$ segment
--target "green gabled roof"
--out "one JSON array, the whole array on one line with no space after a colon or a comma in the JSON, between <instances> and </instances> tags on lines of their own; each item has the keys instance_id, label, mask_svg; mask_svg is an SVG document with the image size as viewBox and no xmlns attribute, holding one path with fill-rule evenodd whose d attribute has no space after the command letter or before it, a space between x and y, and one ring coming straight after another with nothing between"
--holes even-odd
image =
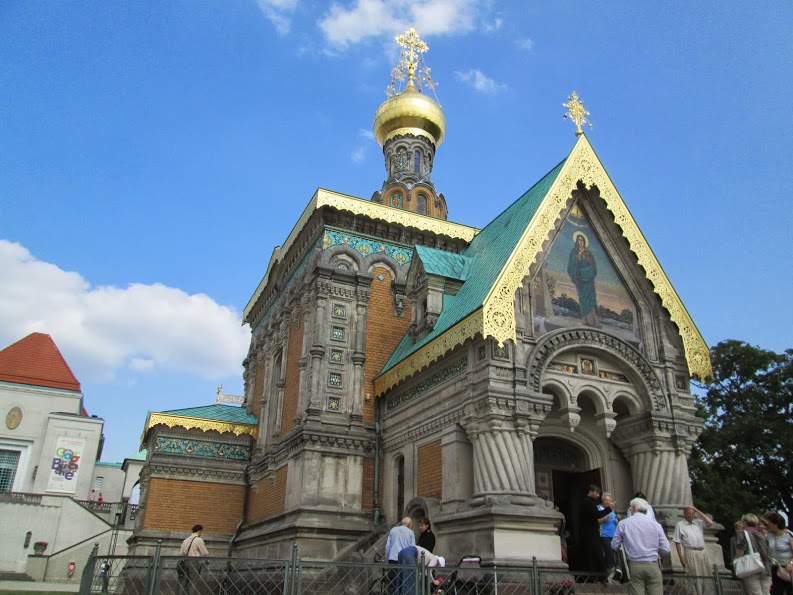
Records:
<instances>
[{"instance_id":1,"label":"green gabled roof","mask_svg":"<svg viewBox=\"0 0 793 595\"><path fill-rule=\"evenodd\" d=\"M450 329L481 307L520 239L563 167L566 158L549 172L545 176L476 235L461 255L469 268L467 278L455 296L443 295L443 309L432 331L415 343L406 334L380 373L382 374ZM420 254L428 248L421 248Z\"/></svg>"},{"instance_id":2,"label":"green gabled roof","mask_svg":"<svg viewBox=\"0 0 793 595\"><path fill-rule=\"evenodd\" d=\"M219 404L213 404L211 405L164 411L160 413L165 415L203 419L233 423L238 424L245 424L256 425L258 422L255 416L248 413L246 409L242 407Z\"/></svg>"},{"instance_id":3,"label":"green gabled roof","mask_svg":"<svg viewBox=\"0 0 793 595\"><path fill-rule=\"evenodd\" d=\"M425 272L429 275L436 275L460 280L464 281L468 276L470 269L470 259L462 255L423 246L415 246L415 249L424 267Z\"/></svg>"}]
</instances>

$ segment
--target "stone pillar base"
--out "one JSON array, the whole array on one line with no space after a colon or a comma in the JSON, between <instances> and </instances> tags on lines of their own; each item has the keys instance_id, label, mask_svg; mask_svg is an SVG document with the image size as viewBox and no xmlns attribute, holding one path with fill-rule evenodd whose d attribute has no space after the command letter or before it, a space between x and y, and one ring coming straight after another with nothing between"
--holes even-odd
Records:
<instances>
[{"instance_id":1,"label":"stone pillar base","mask_svg":"<svg viewBox=\"0 0 793 595\"><path fill-rule=\"evenodd\" d=\"M567 564L561 561L561 548L557 524L562 518L545 500L530 506L498 502L499 498L488 498L485 506L470 507L458 512L448 512L437 515L433 521L438 541L435 553L446 557L449 565L456 565L463 556L476 555L482 557L482 566L515 567L531 567L533 558L537 558L539 566L543 568L567 568Z\"/></svg>"}]
</instances>

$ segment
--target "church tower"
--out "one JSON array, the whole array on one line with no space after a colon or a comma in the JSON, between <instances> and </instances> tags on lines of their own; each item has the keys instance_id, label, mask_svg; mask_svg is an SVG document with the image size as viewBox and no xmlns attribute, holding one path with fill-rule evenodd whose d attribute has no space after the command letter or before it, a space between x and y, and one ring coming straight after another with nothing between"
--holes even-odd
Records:
<instances>
[{"instance_id":1,"label":"church tower","mask_svg":"<svg viewBox=\"0 0 793 595\"><path fill-rule=\"evenodd\" d=\"M391 84L387 90L389 98L381 104L375 114L374 125L375 138L383 149L387 177L381 189L373 195L372 201L396 208L447 220L447 208L444 196L437 193L430 176L436 151L445 136L446 121L442 108L437 102L422 92L423 88L434 89L434 84L430 76L429 69L423 62L422 54L428 50L427 44L420 40L414 29L410 29L395 39L403 48L399 63L394 70ZM407 77L407 82L403 90L397 91L395 85Z\"/></svg>"}]
</instances>

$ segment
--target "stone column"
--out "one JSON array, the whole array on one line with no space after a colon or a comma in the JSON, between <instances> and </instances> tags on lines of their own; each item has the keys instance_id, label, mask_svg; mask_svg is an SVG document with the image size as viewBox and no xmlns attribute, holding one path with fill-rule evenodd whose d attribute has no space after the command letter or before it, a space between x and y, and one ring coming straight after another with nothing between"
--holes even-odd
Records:
<instances>
[{"instance_id":1,"label":"stone column","mask_svg":"<svg viewBox=\"0 0 793 595\"><path fill-rule=\"evenodd\" d=\"M311 319L310 297L307 292L302 298L301 301L303 329L303 336L301 350L301 357L298 364L300 370L299 377L299 384L300 388L298 402L295 417L295 426L301 425L305 416L310 403L310 390L308 382L309 373L308 369L310 358L310 351L309 347L311 339L309 331Z\"/></svg>"},{"instance_id":2,"label":"stone column","mask_svg":"<svg viewBox=\"0 0 793 595\"><path fill-rule=\"evenodd\" d=\"M320 387L322 360L326 352L325 345L329 340L326 309L331 287L331 281L332 269L321 267L317 268L318 273L313 332L313 343L309 352L311 356L310 389L310 396L307 412L309 418L318 418L322 410L321 394Z\"/></svg>"},{"instance_id":3,"label":"stone column","mask_svg":"<svg viewBox=\"0 0 793 595\"><path fill-rule=\"evenodd\" d=\"M366 273L357 273L357 280L358 286L356 292L355 317L353 322L354 334L352 361L353 365L352 410L352 421L361 423L363 418L364 376L364 366L366 359L366 338L368 303L370 296L370 286L373 279L373 275Z\"/></svg>"}]
</instances>

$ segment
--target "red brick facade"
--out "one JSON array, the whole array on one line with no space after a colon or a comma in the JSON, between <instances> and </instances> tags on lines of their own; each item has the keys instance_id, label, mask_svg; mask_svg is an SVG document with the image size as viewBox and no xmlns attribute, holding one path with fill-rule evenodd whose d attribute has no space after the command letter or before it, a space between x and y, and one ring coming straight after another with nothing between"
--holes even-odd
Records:
<instances>
[{"instance_id":1,"label":"red brick facade","mask_svg":"<svg viewBox=\"0 0 793 595\"><path fill-rule=\"evenodd\" d=\"M232 534L241 518L245 486L161 478L150 478L148 486L146 504L142 528L156 530L190 532L190 528L196 524L202 524L206 533L224 534Z\"/></svg>"},{"instance_id":2,"label":"red brick facade","mask_svg":"<svg viewBox=\"0 0 793 595\"><path fill-rule=\"evenodd\" d=\"M441 440L436 441L426 444L418 448L417 455L417 496L442 499L442 457Z\"/></svg>"},{"instance_id":3,"label":"red brick facade","mask_svg":"<svg viewBox=\"0 0 793 595\"><path fill-rule=\"evenodd\" d=\"M247 521L256 522L275 516L284 512L287 481L288 475L288 466L284 465L276 471L274 480L270 478L265 478L258 481L257 489L250 488Z\"/></svg>"}]
</instances>

